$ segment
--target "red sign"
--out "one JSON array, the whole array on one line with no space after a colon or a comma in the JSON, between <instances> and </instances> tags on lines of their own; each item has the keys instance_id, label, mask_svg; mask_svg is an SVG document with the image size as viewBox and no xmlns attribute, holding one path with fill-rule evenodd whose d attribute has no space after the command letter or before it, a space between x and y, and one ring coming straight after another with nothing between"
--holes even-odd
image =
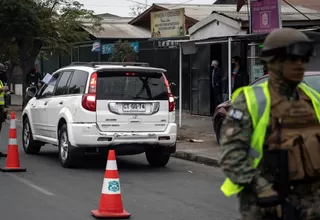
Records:
<instances>
[{"instance_id":1,"label":"red sign","mask_svg":"<svg viewBox=\"0 0 320 220\"><path fill-rule=\"evenodd\" d=\"M280 13L281 7L279 1L280 0L251 0L251 5L250 3L251 11L251 21L252 33L267 33L272 31L273 30L281 27L281 18Z\"/></svg>"}]
</instances>

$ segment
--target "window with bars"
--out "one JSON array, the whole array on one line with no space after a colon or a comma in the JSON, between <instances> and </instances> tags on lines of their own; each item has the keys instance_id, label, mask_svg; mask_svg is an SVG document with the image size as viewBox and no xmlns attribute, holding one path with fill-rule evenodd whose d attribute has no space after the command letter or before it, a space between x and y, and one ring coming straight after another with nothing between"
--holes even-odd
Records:
<instances>
[{"instance_id":1,"label":"window with bars","mask_svg":"<svg viewBox=\"0 0 320 220\"><path fill-rule=\"evenodd\" d=\"M248 64L248 71L249 75L250 83L254 81L264 75L264 63L259 57L260 54L262 49L261 44L262 43L257 42L256 43L252 43L248 45L248 60L247 58Z\"/></svg>"}]
</instances>

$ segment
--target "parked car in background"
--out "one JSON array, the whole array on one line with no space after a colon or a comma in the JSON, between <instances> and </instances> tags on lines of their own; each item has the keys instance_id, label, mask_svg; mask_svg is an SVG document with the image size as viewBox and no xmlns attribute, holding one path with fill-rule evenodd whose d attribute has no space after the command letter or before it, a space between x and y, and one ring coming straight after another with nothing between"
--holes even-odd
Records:
<instances>
[{"instance_id":1,"label":"parked car in background","mask_svg":"<svg viewBox=\"0 0 320 220\"><path fill-rule=\"evenodd\" d=\"M221 127L222 123L226 116L229 108L230 106L230 101L226 101L217 106L214 113L213 118L213 128L216 135L216 139L218 143L219 143ZM304 78L304 82L316 90L320 93L320 71L315 71L317 72L306 72ZM264 75L253 82L250 85L260 84L268 80L268 75Z\"/></svg>"},{"instance_id":2,"label":"parked car in background","mask_svg":"<svg viewBox=\"0 0 320 220\"><path fill-rule=\"evenodd\" d=\"M168 82L166 78L164 69L148 67L135 63L77 63L58 70L52 74L52 78L35 95L33 91L28 90L28 95L32 97L22 112L23 128L23 147L26 154L38 154L43 145L50 144L58 146L60 162L62 166L67 168L75 166L82 154L88 152L93 153L106 152L110 149L114 149L118 155L128 155L144 153L150 165L161 167L166 165L170 158L170 154L176 152L177 126L175 122L175 102Z\"/></svg>"}]
</instances>

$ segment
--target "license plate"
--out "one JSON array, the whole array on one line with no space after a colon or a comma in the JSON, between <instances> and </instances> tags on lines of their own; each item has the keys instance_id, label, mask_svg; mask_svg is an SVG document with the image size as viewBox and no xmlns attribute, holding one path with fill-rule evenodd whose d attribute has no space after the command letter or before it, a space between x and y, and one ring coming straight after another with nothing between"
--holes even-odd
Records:
<instances>
[{"instance_id":1,"label":"license plate","mask_svg":"<svg viewBox=\"0 0 320 220\"><path fill-rule=\"evenodd\" d=\"M146 107L145 104L139 103L126 103L125 105L124 103L122 107L123 111L124 112L144 112L146 111Z\"/></svg>"}]
</instances>

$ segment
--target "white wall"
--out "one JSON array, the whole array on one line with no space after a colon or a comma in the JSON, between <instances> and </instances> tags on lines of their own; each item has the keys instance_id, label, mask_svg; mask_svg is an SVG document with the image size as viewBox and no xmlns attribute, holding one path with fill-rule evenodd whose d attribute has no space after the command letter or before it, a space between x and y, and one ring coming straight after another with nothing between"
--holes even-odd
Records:
<instances>
[{"instance_id":1,"label":"white wall","mask_svg":"<svg viewBox=\"0 0 320 220\"><path fill-rule=\"evenodd\" d=\"M244 34L246 34L246 31L241 30L239 26L239 28L235 28L235 27L225 23L224 23L216 20L201 28L195 32L191 34L190 38L193 39L204 39L217 37L230 36Z\"/></svg>"},{"instance_id":2,"label":"white wall","mask_svg":"<svg viewBox=\"0 0 320 220\"><path fill-rule=\"evenodd\" d=\"M22 84L16 84L14 89L12 90L14 90L16 95L18 95L22 96L23 95L22 90ZM11 89L13 85L14 84L11 84Z\"/></svg>"}]
</instances>

